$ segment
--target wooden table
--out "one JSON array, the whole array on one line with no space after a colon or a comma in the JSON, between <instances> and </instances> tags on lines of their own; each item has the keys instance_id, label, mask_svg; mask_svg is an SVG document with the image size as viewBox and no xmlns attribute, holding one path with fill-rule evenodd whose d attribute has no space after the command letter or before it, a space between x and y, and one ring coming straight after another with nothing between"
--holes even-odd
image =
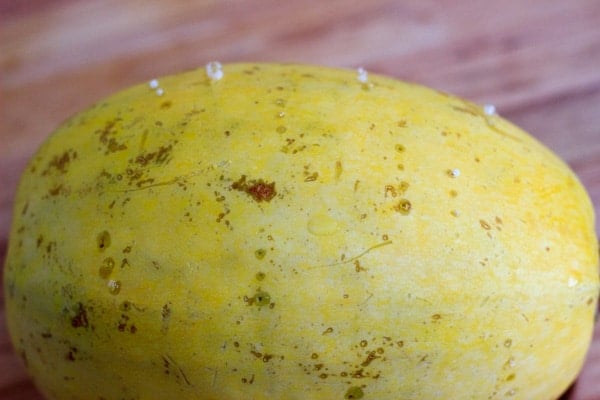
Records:
<instances>
[{"instance_id":1,"label":"wooden table","mask_svg":"<svg viewBox=\"0 0 600 400\"><path fill-rule=\"evenodd\" d=\"M21 169L43 139L65 118L115 90L165 74L201 66L208 61L288 61L350 67L362 66L371 71L421 83L483 103L495 103L499 113L523 127L563 157L579 175L600 213L600 2L596 0L512 0L496 1L451 0L373 1L358 0L300 1L268 0L253 1L65 0L0 0L0 60L2 89L0 143L0 261L5 257L13 195ZM4 321L4 311L0 311L0 399L40 399L9 343ZM584 400L600 399L600 324L587 362L577 384L564 398Z\"/></svg>"}]
</instances>

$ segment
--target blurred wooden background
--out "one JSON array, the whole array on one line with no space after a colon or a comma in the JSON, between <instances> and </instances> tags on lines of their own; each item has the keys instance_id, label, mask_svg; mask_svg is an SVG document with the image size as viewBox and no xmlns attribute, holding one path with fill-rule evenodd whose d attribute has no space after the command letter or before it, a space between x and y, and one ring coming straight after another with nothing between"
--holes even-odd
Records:
<instances>
[{"instance_id":1,"label":"blurred wooden background","mask_svg":"<svg viewBox=\"0 0 600 400\"><path fill-rule=\"evenodd\" d=\"M448 0L349 0L309 1L259 0L255 1L113 0L0 0L0 263L5 256L13 196L19 174L39 144L61 121L106 95L131 84L178 71L200 67L208 61L278 61L308 63L355 68L361 66L367 70L425 84L482 103L494 103L500 114L520 125L562 156L583 180L600 214L600 0L506 0L502 1ZM8 342L2 306L0 310L0 399L41 400ZM565 397L574 400L600 400L600 324L581 378Z\"/></svg>"}]
</instances>

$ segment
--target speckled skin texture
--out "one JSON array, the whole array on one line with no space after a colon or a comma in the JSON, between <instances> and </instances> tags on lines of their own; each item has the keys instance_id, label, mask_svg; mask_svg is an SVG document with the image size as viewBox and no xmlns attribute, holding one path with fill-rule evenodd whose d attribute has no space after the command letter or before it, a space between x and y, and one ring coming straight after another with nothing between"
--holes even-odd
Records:
<instances>
[{"instance_id":1,"label":"speckled skin texture","mask_svg":"<svg viewBox=\"0 0 600 400\"><path fill-rule=\"evenodd\" d=\"M15 347L43 393L55 400L110 400L411 399L500 399L547 400L557 398L577 375L590 342L598 291L598 252L593 213L587 194L568 167L528 134L483 107L422 87L356 71L293 65L233 64L222 66L222 77L203 68L126 89L70 119L47 140L25 170L18 192L5 270L5 287L8 322Z\"/></svg>"}]
</instances>

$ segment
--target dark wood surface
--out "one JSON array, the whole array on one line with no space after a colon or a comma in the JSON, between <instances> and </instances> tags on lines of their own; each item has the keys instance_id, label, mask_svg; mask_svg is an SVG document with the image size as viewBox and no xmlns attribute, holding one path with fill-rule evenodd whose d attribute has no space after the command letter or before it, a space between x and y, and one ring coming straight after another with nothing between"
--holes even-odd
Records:
<instances>
[{"instance_id":1,"label":"dark wood surface","mask_svg":"<svg viewBox=\"0 0 600 400\"><path fill-rule=\"evenodd\" d=\"M478 102L495 104L500 114L526 129L570 163L590 193L598 214L600 210L600 0L506 0L499 2L464 0L367 1L363 0L295 1L273 0L246 1L120 0L0 0L0 263L5 257L13 198L19 174L39 144L61 121L106 95L131 84L178 71L200 67L208 61L285 61L355 68L361 66L375 72L425 84ZM12 350L5 327L3 306L0 310L0 399L41 399ZM592 348L578 382L565 397L574 400L600 400L600 325L596 329Z\"/></svg>"}]
</instances>

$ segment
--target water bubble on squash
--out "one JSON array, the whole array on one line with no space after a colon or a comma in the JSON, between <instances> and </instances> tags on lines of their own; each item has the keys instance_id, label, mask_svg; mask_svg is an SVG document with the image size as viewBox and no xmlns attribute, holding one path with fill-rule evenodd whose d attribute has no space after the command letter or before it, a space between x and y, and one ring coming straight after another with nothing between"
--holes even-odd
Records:
<instances>
[{"instance_id":1,"label":"water bubble on squash","mask_svg":"<svg viewBox=\"0 0 600 400\"><path fill-rule=\"evenodd\" d=\"M148 82L149 89L150 88L154 90L155 90L156 95L161 96L164 94L164 89L161 88L157 79L153 79Z\"/></svg>"},{"instance_id":2,"label":"water bubble on squash","mask_svg":"<svg viewBox=\"0 0 600 400\"><path fill-rule=\"evenodd\" d=\"M359 67L357 70L357 78L359 82L363 83L367 83L368 81L368 73L363 67Z\"/></svg>"},{"instance_id":3,"label":"water bubble on squash","mask_svg":"<svg viewBox=\"0 0 600 400\"><path fill-rule=\"evenodd\" d=\"M117 280L112 280L112 279L108 281L107 286L111 294L115 295L119 293L121 289L121 282Z\"/></svg>"},{"instance_id":4,"label":"water bubble on squash","mask_svg":"<svg viewBox=\"0 0 600 400\"><path fill-rule=\"evenodd\" d=\"M515 359L512 357L510 357L506 362L504 366L506 369L510 368L514 368L516 365L517 364Z\"/></svg>"},{"instance_id":5,"label":"water bubble on squash","mask_svg":"<svg viewBox=\"0 0 600 400\"><path fill-rule=\"evenodd\" d=\"M568 287L573 287L577 286L579 282L578 281L576 278L572 277L571 276L568 280Z\"/></svg>"},{"instance_id":6,"label":"water bubble on squash","mask_svg":"<svg viewBox=\"0 0 600 400\"><path fill-rule=\"evenodd\" d=\"M222 64L217 61L212 61L208 63L207 63L205 67L205 70L207 75L211 80L216 81L222 79L224 75L222 68Z\"/></svg>"},{"instance_id":7,"label":"water bubble on squash","mask_svg":"<svg viewBox=\"0 0 600 400\"><path fill-rule=\"evenodd\" d=\"M451 178L456 178L460 176L461 174L461 173L460 169L456 168L452 169L449 169L447 172L448 176L453 177Z\"/></svg>"},{"instance_id":8,"label":"water bubble on squash","mask_svg":"<svg viewBox=\"0 0 600 400\"><path fill-rule=\"evenodd\" d=\"M496 107L492 104L486 104L483 106L483 110L485 114L485 115L492 116L496 114Z\"/></svg>"}]
</instances>

